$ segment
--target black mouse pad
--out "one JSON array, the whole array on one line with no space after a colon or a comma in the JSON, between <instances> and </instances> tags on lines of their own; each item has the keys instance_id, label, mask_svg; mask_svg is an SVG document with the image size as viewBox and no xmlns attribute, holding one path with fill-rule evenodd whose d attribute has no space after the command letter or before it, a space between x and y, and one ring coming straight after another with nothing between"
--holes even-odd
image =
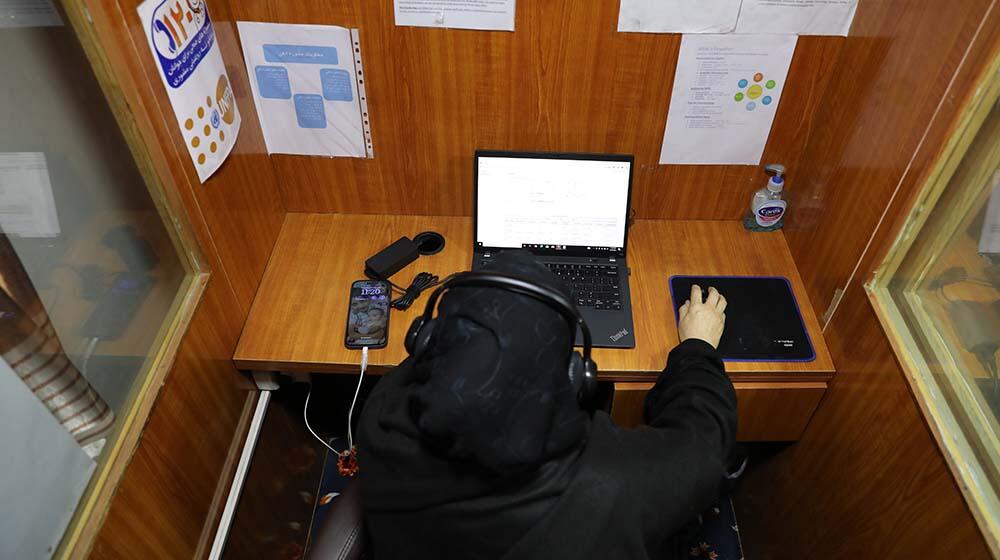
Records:
<instances>
[{"instance_id":1,"label":"black mouse pad","mask_svg":"<svg viewBox=\"0 0 1000 560\"><path fill-rule=\"evenodd\" d=\"M802 319L800 311L788 280L783 277L674 276L669 279L676 320L680 308L690 296L691 286L698 284L707 298L708 287L714 287L727 299L726 324L719 346L720 353L725 361L811 361L815 359L815 353Z\"/></svg>"}]
</instances>

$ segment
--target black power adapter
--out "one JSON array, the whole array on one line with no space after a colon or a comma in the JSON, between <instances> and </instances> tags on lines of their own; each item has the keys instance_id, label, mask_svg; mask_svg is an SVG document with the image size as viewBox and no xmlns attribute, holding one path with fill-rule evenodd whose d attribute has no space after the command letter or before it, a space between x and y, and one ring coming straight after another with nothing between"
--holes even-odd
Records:
<instances>
[{"instance_id":1,"label":"black power adapter","mask_svg":"<svg viewBox=\"0 0 1000 560\"><path fill-rule=\"evenodd\" d=\"M411 263L421 255L432 255L440 252L444 247L445 241L443 236L435 232L421 232L412 240L407 237L402 237L375 255L365 261L365 274L370 278L388 281L395 288L404 294L392 302L392 306L397 309L406 310L420 294L424 290L438 283L438 277L425 272L417 275L410 286L405 289L395 285L389 280L391 276Z\"/></svg>"},{"instance_id":2,"label":"black power adapter","mask_svg":"<svg viewBox=\"0 0 1000 560\"><path fill-rule=\"evenodd\" d=\"M417 234L412 241L409 237L402 237L393 243L365 261L365 274L372 279L388 280L391 276L411 263L421 255L431 255L439 253L444 248L445 242L444 237L436 232L427 231Z\"/></svg>"},{"instance_id":3,"label":"black power adapter","mask_svg":"<svg viewBox=\"0 0 1000 560\"><path fill-rule=\"evenodd\" d=\"M393 243L365 261L365 274L373 279L388 280L391 276L411 263L419 257L420 253L419 246L408 237L402 237Z\"/></svg>"}]
</instances>

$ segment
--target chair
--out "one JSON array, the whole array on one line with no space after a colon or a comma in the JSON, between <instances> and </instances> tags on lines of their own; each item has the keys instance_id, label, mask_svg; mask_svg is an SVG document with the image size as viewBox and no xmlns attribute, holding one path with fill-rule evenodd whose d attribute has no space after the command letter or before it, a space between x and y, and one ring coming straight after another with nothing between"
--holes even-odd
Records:
<instances>
[{"instance_id":1,"label":"chair","mask_svg":"<svg viewBox=\"0 0 1000 560\"><path fill-rule=\"evenodd\" d=\"M309 549L308 556L309 560L363 560L371 556L369 540L364 527L359 481L355 480L349 483L345 489L334 501L329 511L316 531Z\"/></svg>"}]
</instances>

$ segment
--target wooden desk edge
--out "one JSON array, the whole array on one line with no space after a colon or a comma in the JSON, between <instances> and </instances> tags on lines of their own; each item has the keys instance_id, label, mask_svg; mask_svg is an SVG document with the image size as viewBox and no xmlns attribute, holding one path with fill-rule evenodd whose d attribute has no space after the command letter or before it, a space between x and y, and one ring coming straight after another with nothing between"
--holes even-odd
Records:
<instances>
[{"instance_id":1,"label":"wooden desk edge","mask_svg":"<svg viewBox=\"0 0 1000 560\"><path fill-rule=\"evenodd\" d=\"M232 361L237 369L247 371L258 371L332 374L356 374L359 370L359 364L355 363L336 364L324 362L291 362L234 357ZM825 383L832 379L834 371L813 371L801 373L791 372L748 373L740 372L727 372L733 383L776 383L780 382L801 383ZM657 371L640 372L636 371L599 372L598 380L609 382L629 382L652 383L661 372ZM365 373L376 375L383 375L394 369L394 365L371 364Z\"/></svg>"}]
</instances>

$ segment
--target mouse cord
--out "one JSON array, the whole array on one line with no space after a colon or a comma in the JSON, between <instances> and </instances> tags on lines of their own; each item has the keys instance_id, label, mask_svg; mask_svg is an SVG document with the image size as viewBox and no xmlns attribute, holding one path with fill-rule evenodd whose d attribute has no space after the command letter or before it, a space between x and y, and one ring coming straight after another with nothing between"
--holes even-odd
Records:
<instances>
[{"instance_id":1,"label":"mouse cord","mask_svg":"<svg viewBox=\"0 0 1000 560\"><path fill-rule=\"evenodd\" d=\"M356 390L349 410L347 430L348 430L348 453L353 447L353 435L351 425L351 421L354 409L360 390L364 374L366 370L368 361L368 347L363 347L362 352L361 370ZM342 453L337 451L325 441L314 431L309 422L308 417L308 412L309 402L311 395L311 386L306 397L303 412L303 418L308 431L319 441L334 454L341 455Z\"/></svg>"}]
</instances>

